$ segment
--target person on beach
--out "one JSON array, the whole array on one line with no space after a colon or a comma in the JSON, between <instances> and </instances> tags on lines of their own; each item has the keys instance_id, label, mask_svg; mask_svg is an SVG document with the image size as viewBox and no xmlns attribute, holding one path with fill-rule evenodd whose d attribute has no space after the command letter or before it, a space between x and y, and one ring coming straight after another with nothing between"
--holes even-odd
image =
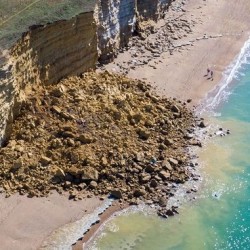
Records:
<instances>
[{"instance_id":1,"label":"person on beach","mask_svg":"<svg viewBox=\"0 0 250 250\"><path fill-rule=\"evenodd\" d=\"M213 81L214 72L211 70L211 74L210 72L211 76L211 80Z\"/></svg>"},{"instance_id":2,"label":"person on beach","mask_svg":"<svg viewBox=\"0 0 250 250\"><path fill-rule=\"evenodd\" d=\"M207 76L208 76L210 72L210 68L207 68Z\"/></svg>"}]
</instances>

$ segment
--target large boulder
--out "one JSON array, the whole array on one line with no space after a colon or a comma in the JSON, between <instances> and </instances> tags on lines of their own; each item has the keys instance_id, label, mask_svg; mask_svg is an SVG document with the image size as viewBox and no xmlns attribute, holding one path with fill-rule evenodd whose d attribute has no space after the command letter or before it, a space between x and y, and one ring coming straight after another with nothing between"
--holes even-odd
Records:
<instances>
[{"instance_id":1,"label":"large boulder","mask_svg":"<svg viewBox=\"0 0 250 250\"><path fill-rule=\"evenodd\" d=\"M97 181L99 177L99 174L97 170L92 167L87 166L87 167L84 168L82 175L82 179L83 181L88 180L92 180Z\"/></svg>"}]
</instances>

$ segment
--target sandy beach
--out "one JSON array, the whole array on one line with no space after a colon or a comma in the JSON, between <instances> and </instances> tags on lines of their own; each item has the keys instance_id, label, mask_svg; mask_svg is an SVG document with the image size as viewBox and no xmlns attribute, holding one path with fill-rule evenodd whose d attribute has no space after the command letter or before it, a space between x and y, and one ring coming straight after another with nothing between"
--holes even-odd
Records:
<instances>
[{"instance_id":1,"label":"sandy beach","mask_svg":"<svg viewBox=\"0 0 250 250\"><path fill-rule=\"evenodd\" d=\"M68 200L68 196L55 193L46 198L28 198L17 194L5 199L3 195L0 196L0 233L1 249L9 250L16 249L21 249L25 250L38 249L42 243L53 231L67 223L73 222L92 212L97 207L103 203L97 198L93 198L76 201Z\"/></svg>"},{"instance_id":2,"label":"sandy beach","mask_svg":"<svg viewBox=\"0 0 250 250\"><path fill-rule=\"evenodd\" d=\"M193 41L193 46L186 46L174 51L173 56L167 52L163 53L158 59L153 61L150 65L143 65L129 71L128 76L132 78L142 79L153 84L159 94L178 98L184 101L190 98L193 100L191 105L198 105L205 96L210 91L218 84L222 77L222 73L239 52L244 43L250 37L250 0L245 0L231 1L225 0L189 0L185 6L183 14L187 19L191 19L197 22L192 32L185 37L183 41ZM102 203L98 198L93 198L80 201L69 201L67 197L59 194L53 194L46 198L29 198L22 196L16 195L6 198L1 194L0 199L0 240L2 249L38 249L46 238L55 230L65 224L75 221L88 214ZM118 55L114 62L105 66L106 69L117 72L118 68L117 63L125 63L132 58L128 51ZM211 68L214 72L214 81L208 80L205 76L207 67ZM107 216L103 216L100 224L107 219ZM78 242L76 249L81 249L81 243Z\"/></svg>"},{"instance_id":3,"label":"sandy beach","mask_svg":"<svg viewBox=\"0 0 250 250\"><path fill-rule=\"evenodd\" d=\"M174 51L172 56L167 52L162 54L159 58L148 65L139 66L135 70L131 69L127 75L132 78L144 79L155 86L159 94L177 98L185 101L189 98L193 99L192 104L197 105L206 95L210 91L215 87L222 78L222 74L226 68L234 59L250 35L250 27L249 29L250 18L249 14L250 8L250 2L246 0L239 1L213 0L189 0L184 8L186 12L173 14L189 20L194 20L196 23L190 34L178 41L179 44L191 41L194 41L192 46L186 46ZM112 63L105 67L109 70L119 72L119 68L116 64L131 60L131 56L129 50L119 55L117 59ZM214 71L214 81L208 80L204 76L208 67ZM208 38L201 39L204 35ZM209 38L211 36L216 38Z\"/></svg>"}]
</instances>

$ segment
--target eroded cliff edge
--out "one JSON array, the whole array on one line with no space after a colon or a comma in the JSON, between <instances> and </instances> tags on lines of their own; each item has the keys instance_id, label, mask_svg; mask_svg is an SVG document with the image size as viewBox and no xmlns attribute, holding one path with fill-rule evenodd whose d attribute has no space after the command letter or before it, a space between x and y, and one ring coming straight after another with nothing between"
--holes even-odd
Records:
<instances>
[{"instance_id":1,"label":"eroded cliff edge","mask_svg":"<svg viewBox=\"0 0 250 250\"><path fill-rule=\"evenodd\" d=\"M69 20L63 20L42 26L34 26L30 27L28 32L24 33L15 45L7 51L1 51L0 70L0 144L3 145L10 135L13 119L19 114L22 102L25 100L26 93L31 88L43 85L55 83L67 76L74 75L78 75L92 68L94 68L99 58L100 61L110 61L115 57L121 47L126 46L136 30L138 23L149 20L156 20L162 16L172 0L157 0L151 1L129 0L99 0L96 4L95 10L91 12L83 13Z\"/></svg>"}]
</instances>

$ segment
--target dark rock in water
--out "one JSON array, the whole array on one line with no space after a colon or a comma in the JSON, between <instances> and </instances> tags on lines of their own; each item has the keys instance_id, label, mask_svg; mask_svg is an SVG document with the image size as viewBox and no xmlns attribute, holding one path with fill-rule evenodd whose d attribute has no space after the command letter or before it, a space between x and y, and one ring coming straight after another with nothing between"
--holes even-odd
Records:
<instances>
[{"instance_id":1,"label":"dark rock in water","mask_svg":"<svg viewBox=\"0 0 250 250\"><path fill-rule=\"evenodd\" d=\"M169 209L167 210L166 210L165 214L168 216L174 216L174 212L170 209Z\"/></svg>"},{"instance_id":2,"label":"dark rock in water","mask_svg":"<svg viewBox=\"0 0 250 250\"><path fill-rule=\"evenodd\" d=\"M164 207L166 207L167 203L167 199L164 197L160 197L158 202L159 204L159 206Z\"/></svg>"}]
</instances>

